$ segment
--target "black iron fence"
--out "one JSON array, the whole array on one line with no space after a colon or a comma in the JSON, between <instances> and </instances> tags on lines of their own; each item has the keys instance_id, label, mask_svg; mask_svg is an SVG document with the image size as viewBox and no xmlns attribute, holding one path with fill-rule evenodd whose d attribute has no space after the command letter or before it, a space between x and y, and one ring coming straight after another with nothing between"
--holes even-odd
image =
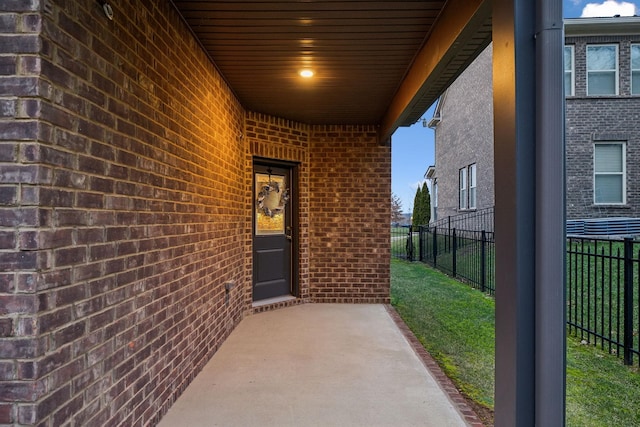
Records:
<instances>
[{"instance_id":1,"label":"black iron fence","mask_svg":"<svg viewBox=\"0 0 640 427\"><path fill-rule=\"evenodd\" d=\"M429 224L430 227L435 227L441 230L445 229L450 231L454 229L461 230L494 232L494 207L490 207L474 211L446 217Z\"/></svg>"},{"instance_id":2,"label":"black iron fence","mask_svg":"<svg viewBox=\"0 0 640 427\"><path fill-rule=\"evenodd\" d=\"M635 356L640 360L640 242L629 238L622 240L579 238L572 237L567 239L567 318L568 332L589 344L599 346L603 349L624 358L625 364L632 364ZM392 229L392 257L424 262L478 289L493 295L495 291L495 244L493 232L457 229L446 226L409 226Z\"/></svg>"},{"instance_id":3,"label":"black iron fence","mask_svg":"<svg viewBox=\"0 0 640 427\"><path fill-rule=\"evenodd\" d=\"M495 245L493 232L469 230L448 229L448 227L418 226L407 226L392 229L392 257L415 261L421 261L445 272L451 276L469 284L473 287L493 295L495 291L494 281L495 273Z\"/></svg>"},{"instance_id":4,"label":"black iron fence","mask_svg":"<svg viewBox=\"0 0 640 427\"><path fill-rule=\"evenodd\" d=\"M586 343L598 346L610 353L623 356L625 364L632 364L634 355L640 357L640 349L638 333L640 329L639 306L640 282L639 278L640 262L640 242L631 239L615 240L580 238L569 238L567 242L567 321L570 333L578 337Z\"/></svg>"}]
</instances>

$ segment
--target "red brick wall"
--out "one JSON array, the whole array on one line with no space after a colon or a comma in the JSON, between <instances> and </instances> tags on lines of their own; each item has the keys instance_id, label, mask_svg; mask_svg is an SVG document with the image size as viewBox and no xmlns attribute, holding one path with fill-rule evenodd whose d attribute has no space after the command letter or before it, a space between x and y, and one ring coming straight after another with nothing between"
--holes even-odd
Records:
<instances>
[{"instance_id":1,"label":"red brick wall","mask_svg":"<svg viewBox=\"0 0 640 427\"><path fill-rule=\"evenodd\" d=\"M210 358L245 313L251 310L251 215L253 204L251 163L254 155L299 163L299 277L302 301L387 302L389 286L389 239L390 147L377 144L374 128L343 127L319 128L245 112L168 2L123 0L113 4L116 19L108 22L96 1L50 0L42 6L36 2L0 2L0 23L12 43L0 43L0 157L0 424L79 425L154 424ZM234 284L227 301L226 282Z\"/></svg>"},{"instance_id":2,"label":"red brick wall","mask_svg":"<svg viewBox=\"0 0 640 427\"><path fill-rule=\"evenodd\" d=\"M390 279L390 207L391 163L390 144L379 144L375 127L345 126L317 126L313 130L310 140L310 291L312 299L317 302L347 302L380 303L389 301Z\"/></svg>"},{"instance_id":3,"label":"red brick wall","mask_svg":"<svg viewBox=\"0 0 640 427\"><path fill-rule=\"evenodd\" d=\"M40 26L37 2L0 2L0 95L0 424L11 424L18 421L18 402L33 402L45 393L46 384L37 380L37 368L31 360L42 354L47 341L39 337L38 330L37 314L42 302L34 292L38 282L38 270L46 268L50 262L48 254L37 251L38 240L43 238L36 231L41 223L48 221L47 213L38 208L39 184L49 185L52 178L52 169L30 161L39 132L37 117L41 106L34 100L43 88L39 81L40 64L37 57L41 44L39 36Z\"/></svg>"},{"instance_id":4,"label":"red brick wall","mask_svg":"<svg viewBox=\"0 0 640 427\"><path fill-rule=\"evenodd\" d=\"M300 279L301 297L316 302L385 303L389 301L390 273L390 239L389 235L390 201L390 146L379 144L375 127L361 126L307 126L262 115L249 113L246 123L248 146L247 167L250 171L253 156L295 162L299 162L300 176L299 194L300 202L299 216L300 230ZM247 301L251 300L250 289L246 296ZM246 188L251 188L250 177Z\"/></svg>"},{"instance_id":5,"label":"red brick wall","mask_svg":"<svg viewBox=\"0 0 640 427\"><path fill-rule=\"evenodd\" d=\"M156 420L198 372L242 316L247 280L244 251L246 214L244 142L239 137L243 130L244 111L168 2L112 1L116 19L108 21L96 1L50 0L43 9L43 15L2 13L0 19L11 22L15 33L42 29L41 36L20 36L18 45L26 54L1 62L12 86L1 86L25 97L2 109L4 115L19 119L5 124L0 151L2 166L2 252L0 288L4 335L12 336L2 342L4 360L0 363L0 398L14 402L0 407L0 423L44 421L46 425L129 425ZM226 304L225 282L236 283ZM6 7L31 2L7 2ZM27 77L40 71L40 79ZM32 54L41 49L41 59Z\"/></svg>"},{"instance_id":6,"label":"red brick wall","mask_svg":"<svg viewBox=\"0 0 640 427\"><path fill-rule=\"evenodd\" d=\"M246 159L247 177L246 185L248 202L247 212L254 212L252 188L252 164L255 157L285 161L297 164L298 184L296 199L299 206L298 213L298 284L300 291L298 297L305 301L309 301L309 167L309 138L310 126L257 113L247 113L246 123L247 155ZM252 240L251 219L250 217L246 235L247 274L252 275ZM249 305L252 301L251 288L247 288L245 299Z\"/></svg>"}]
</instances>

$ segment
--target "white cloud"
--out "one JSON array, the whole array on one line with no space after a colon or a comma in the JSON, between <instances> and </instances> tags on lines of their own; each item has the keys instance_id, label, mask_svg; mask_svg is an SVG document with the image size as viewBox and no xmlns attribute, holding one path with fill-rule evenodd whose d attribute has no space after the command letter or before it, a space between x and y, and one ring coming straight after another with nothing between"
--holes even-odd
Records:
<instances>
[{"instance_id":1,"label":"white cloud","mask_svg":"<svg viewBox=\"0 0 640 427\"><path fill-rule=\"evenodd\" d=\"M630 2L611 0L607 0L601 3L589 3L584 8L581 17L611 17L615 15L626 16L632 16L636 15L637 9L635 4Z\"/></svg>"},{"instance_id":2,"label":"white cloud","mask_svg":"<svg viewBox=\"0 0 640 427\"><path fill-rule=\"evenodd\" d=\"M418 181L409 185L412 190L417 191L417 190L420 186L421 189L423 185L426 180L424 179L419 181Z\"/></svg>"}]
</instances>

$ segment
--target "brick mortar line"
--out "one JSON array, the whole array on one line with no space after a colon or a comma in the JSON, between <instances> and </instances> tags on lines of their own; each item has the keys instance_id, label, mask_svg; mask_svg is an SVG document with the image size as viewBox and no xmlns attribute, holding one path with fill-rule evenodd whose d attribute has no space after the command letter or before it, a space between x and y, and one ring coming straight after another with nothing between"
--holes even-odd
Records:
<instances>
[{"instance_id":1,"label":"brick mortar line","mask_svg":"<svg viewBox=\"0 0 640 427\"><path fill-rule=\"evenodd\" d=\"M390 316L424 365L442 389L448 396L450 400L457 408L459 412L470 426L475 427L485 427L473 409L468 405L466 400L450 379L445 374L437 363L433 358L426 350L414 334L404 322L393 306L387 304L385 307Z\"/></svg>"}]
</instances>

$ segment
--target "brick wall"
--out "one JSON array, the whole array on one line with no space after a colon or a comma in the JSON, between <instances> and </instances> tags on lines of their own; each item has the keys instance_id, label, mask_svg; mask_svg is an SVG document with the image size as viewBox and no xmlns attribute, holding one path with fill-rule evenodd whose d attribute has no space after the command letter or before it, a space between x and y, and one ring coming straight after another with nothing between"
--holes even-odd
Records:
<instances>
[{"instance_id":1,"label":"brick wall","mask_svg":"<svg viewBox=\"0 0 640 427\"><path fill-rule=\"evenodd\" d=\"M640 36L636 35L613 36L566 37L566 45L575 45L575 96L566 98L566 158L567 180L566 195L567 219L611 217L640 217L640 151L640 96L630 94L630 43L640 43ZM483 83L491 80L491 45L448 89L444 105L441 122L436 128L436 173L438 180L438 219L458 213L458 168L477 161L478 209L494 205L493 176L493 123L490 86ZM626 142L626 177L627 205L595 205L593 191L593 148L594 142L621 141ZM586 97L586 44L613 43L619 45L619 96L601 97Z\"/></svg>"},{"instance_id":2,"label":"brick wall","mask_svg":"<svg viewBox=\"0 0 640 427\"><path fill-rule=\"evenodd\" d=\"M310 269L310 290L312 298L318 302L366 302L373 303L388 302L390 281L390 237L389 233L391 168L390 163L390 145L378 143L376 128L372 127L344 126L317 126L312 130L310 149Z\"/></svg>"},{"instance_id":3,"label":"brick wall","mask_svg":"<svg viewBox=\"0 0 640 427\"><path fill-rule=\"evenodd\" d=\"M296 162L299 166L299 301L388 302L389 289L390 149L378 144L374 127L313 127L255 113L246 113L168 2L125 0L113 3L115 19L108 22L96 1L35 0L0 3L0 20L6 32L0 38L0 144L0 424L77 425L151 425L157 422L251 307L251 213L254 208L251 167L254 156ZM225 286L229 281L235 284L227 297Z\"/></svg>"},{"instance_id":4,"label":"brick wall","mask_svg":"<svg viewBox=\"0 0 640 427\"><path fill-rule=\"evenodd\" d=\"M41 48L39 6L36 2L1 2L0 7L0 116L0 425L16 423L19 417L19 401L27 407L46 393L46 383L38 379L37 366L31 361L43 354L47 341L40 337L38 332L37 313L42 302L35 293L39 277L36 271L47 267L50 262L48 254L35 250L41 237L36 231L40 224L48 221L47 212L38 208L38 185L51 183L53 169L30 161L40 129L37 120L40 108L36 98L43 89L39 77L40 64L37 54Z\"/></svg>"},{"instance_id":5,"label":"brick wall","mask_svg":"<svg viewBox=\"0 0 640 427\"><path fill-rule=\"evenodd\" d=\"M493 117L492 99L492 45L489 45L447 90L441 113L441 121L435 129L436 140L435 155L436 176L438 185L438 220L466 212L459 210L459 169L476 163L476 198L477 209L487 208L495 205L494 188Z\"/></svg>"},{"instance_id":6,"label":"brick wall","mask_svg":"<svg viewBox=\"0 0 640 427\"><path fill-rule=\"evenodd\" d=\"M249 171L254 156L297 163L299 175L299 274L300 298L314 302L339 302L384 303L389 301L390 267L389 211L390 207L390 146L378 144L376 128L363 126L310 126L249 112L246 123L248 144L247 167ZM250 173L246 188L251 188ZM246 300L251 301L251 294L248 290ZM247 238L250 246L250 229Z\"/></svg>"},{"instance_id":7,"label":"brick wall","mask_svg":"<svg viewBox=\"0 0 640 427\"><path fill-rule=\"evenodd\" d=\"M640 36L636 35L608 37L602 36L578 37L567 37L566 44L574 45L575 59L575 97L567 97L566 104L567 184L567 218L572 219L609 217L640 217L640 128L640 97L630 95L630 43L640 43ZM593 160L594 142L619 141L626 143L626 205L594 205L593 180ZM611 97L586 97L586 44L611 43L618 44L619 58L619 96Z\"/></svg>"},{"instance_id":8,"label":"brick wall","mask_svg":"<svg viewBox=\"0 0 640 427\"><path fill-rule=\"evenodd\" d=\"M3 12L0 19L8 23L16 42L0 44L21 50L17 56L2 57L3 90L2 115L16 120L2 121L2 213L0 297L3 331L0 396L4 402L0 408L0 423L58 425L131 425L154 422L183 390L241 318L244 307L243 294L248 282L244 245L247 221L245 191L245 147L241 138L244 111L167 2L120 1L113 4L116 19L108 22L96 1L58 1L4 2L0 8L30 3L43 14ZM226 303L224 282L237 283Z\"/></svg>"},{"instance_id":9,"label":"brick wall","mask_svg":"<svg viewBox=\"0 0 640 427\"><path fill-rule=\"evenodd\" d=\"M255 208L252 190L252 174L253 161L254 157L290 162L297 165L298 184L297 193L292 200L298 203L298 217L297 244L298 262L298 275L296 279L298 283L300 301L310 301L309 286L309 197L309 148L310 126L257 113L248 112L246 122L247 154L246 160L247 178L245 185L249 202L246 208L248 212L253 212ZM252 237L251 222L249 222L246 234L247 273L251 278L252 270ZM252 299L251 288L247 288L245 295L246 304L251 304Z\"/></svg>"}]
</instances>

